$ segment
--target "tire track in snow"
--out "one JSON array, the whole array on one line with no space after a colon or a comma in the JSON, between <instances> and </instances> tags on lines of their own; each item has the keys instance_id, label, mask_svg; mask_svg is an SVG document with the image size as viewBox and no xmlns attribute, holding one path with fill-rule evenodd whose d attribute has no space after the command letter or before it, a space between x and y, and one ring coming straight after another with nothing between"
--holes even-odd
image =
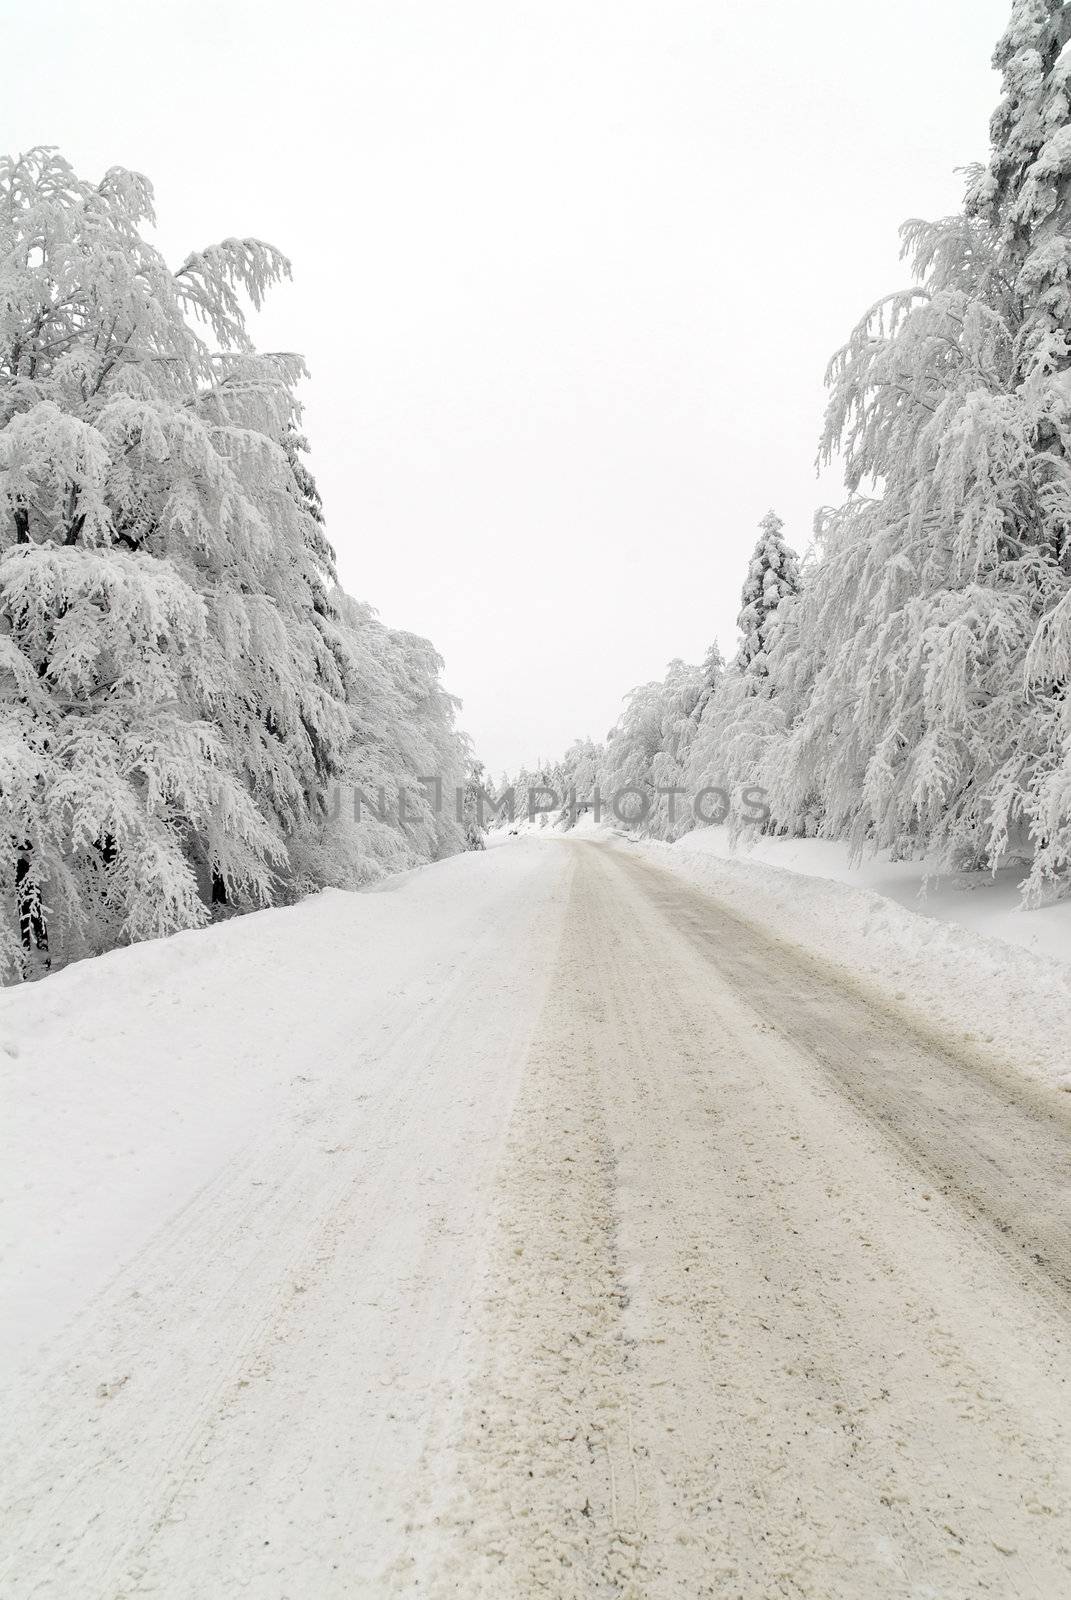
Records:
<instances>
[{"instance_id":1,"label":"tire track in snow","mask_svg":"<svg viewBox=\"0 0 1071 1600\"><path fill-rule=\"evenodd\" d=\"M459 1460L463 1487L451 1517L453 1551L431 1592L480 1596L792 1597L964 1600L981 1592L1059 1600L1071 1587L1071 1419L1066 1371L1067 1302L1051 1279L1028 1273L984 1219L930 1183L827 1069L828 1029L817 1061L769 1011L787 1001L774 978L779 951L756 955L746 985L726 948L717 907L597 846L563 843L578 859L558 972L537 1034L502 1173ZM836 1047L870 1070L876 1038L898 1059L896 1027L849 992L842 1009L823 1007ZM1004 1153L1018 1184L1029 1131L1004 1132L996 1110L984 1125L996 1205ZM935 1066L950 1094L959 1083L945 1060ZM623 1520L618 1485L633 1481ZM916 1115L910 1090L903 1096L905 1122ZM1034 1198L1044 1203L1045 1161ZM1059 1148L1049 1127L1041 1151Z\"/></svg>"},{"instance_id":2,"label":"tire track in snow","mask_svg":"<svg viewBox=\"0 0 1071 1600\"><path fill-rule=\"evenodd\" d=\"M632 1435L627 1375L632 1349L622 1318L627 1298L616 1253L615 1154L604 1127L600 1062L596 1046L600 1001L584 974L590 933L583 903L571 896L550 996L532 1043L503 1158L473 1341L484 1355L471 1373L457 1447L460 1487L447 1514L451 1555L436 1559L429 1578L433 1596L507 1597L551 1594L563 1600L606 1594L638 1600L648 1592L644 1529L649 1525ZM392 1573L393 1584L406 1593L426 1593L416 1559ZM430 1538L426 1525L416 1529L415 1546Z\"/></svg>"},{"instance_id":3,"label":"tire track in snow","mask_svg":"<svg viewBox=\"0 0 1071 1600\"><path fill-rule=\"evenodd\" d=\"M888 1001L721 905L717 900L642 859L619 851L613 864L736 992L759 1011L765 1023L820 1066L842 1095L914 1166L973 1221L989 1224L992 1244L1006 1252L1029 1292L1052 1292L1053 1305L1063 1311L1071 1301L1071 1104L1052 1089L972 1052L965 1043L923 1028Z\"/></svg>"}]
</instances>

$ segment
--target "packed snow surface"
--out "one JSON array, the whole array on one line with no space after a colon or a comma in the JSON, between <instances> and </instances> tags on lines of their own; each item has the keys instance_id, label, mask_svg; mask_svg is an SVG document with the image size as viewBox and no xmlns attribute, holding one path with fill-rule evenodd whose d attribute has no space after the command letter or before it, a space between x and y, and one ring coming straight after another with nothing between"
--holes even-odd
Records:
<instances>
[{"instance_id":1,"label":"packed snow surface","mask_svg":"<svg viewBox=\"0 0 1071 1600\"><path fill-rule=\"evenodd\" d=\"M702 851L542 832L417 871L363 896L337 894L100 958L3 997L0 1042L8 1101L3 1226L7 1388L0 1590L13 1600L418 1595L483 1600L820 1596L823 1600L1024 1595L1060 1600L1071 1590L1071 1402L1065 1373L1071 1266L1068 1196L1071 1099L1055 1088L1071 1005L1061 963L911 912L869 891Z\"/></svg>"}]
</instances>

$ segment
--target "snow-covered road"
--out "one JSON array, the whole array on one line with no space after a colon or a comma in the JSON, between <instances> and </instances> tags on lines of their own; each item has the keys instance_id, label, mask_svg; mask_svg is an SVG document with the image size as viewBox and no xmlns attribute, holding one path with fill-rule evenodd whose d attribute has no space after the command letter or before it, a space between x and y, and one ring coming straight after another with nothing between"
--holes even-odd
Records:
<instances>
[{"instance_id":1,"label":"snow-covered road","mask_svg":"<svg viewBox=\"0 0 1071 1600\"><path fill-rule=\"evenodd\" d=\"M10 999L0 1025L36 1129L49 1123L49 1073L64 1084L63 1041L124 1037L114 1083L96 1056L94 1152L79 1156L77 1134L16 1148L7 1271L30 1281L3 1454L2 1594L15 1597L318 1600L347 1596L641 1598L1065 1597L1071 1590L1071 1239L1071 1112L1068 1097L977 1057L625 846L532 838L413 874L376 895L330 897L73 969ZM194 1084L212 1132L189 1160L189 1112L174 1075ZM137 1060L165 1086L113 1115ZM241 1042L246 1068L238 1087L208 1065ZM167 1113L151 1171L129 1153Z\"/></svg>"}]
</instances>

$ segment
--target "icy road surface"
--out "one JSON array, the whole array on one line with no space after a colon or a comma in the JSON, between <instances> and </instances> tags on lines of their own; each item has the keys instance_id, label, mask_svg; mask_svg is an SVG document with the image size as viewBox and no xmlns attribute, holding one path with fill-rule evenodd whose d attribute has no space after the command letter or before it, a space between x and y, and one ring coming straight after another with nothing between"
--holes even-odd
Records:
<instances>
[{"instance_id":1,"label":"icy road surface","mask_svg":"<svg viewBox=\"0 0 1071 1600\"><path fill-rule=\"evenodd\" d=\"M334 896L75 968L12 998L2 1019L33 1127L49 1125L48 1083L76 1070L63 1049L88 1038L85 1151L75 1129L15 1150L7 1277L30 1283L5 1413L2 1595L33 1600L337 1600L344 1597L675 1597L956 1600L983 1595L1061 1600L1071 1593L1071 1119L1067 1095L974 1058L637 853L597 842L527 839L414 874L374 895ZM160 1127L149 1168L122 1153ZM126 1064L108 1079L109 1017ZM190 1159L192 1091L207 1129ZM240 1083L215 1065L239 1053Z\"/></svg>"}]
</instances>

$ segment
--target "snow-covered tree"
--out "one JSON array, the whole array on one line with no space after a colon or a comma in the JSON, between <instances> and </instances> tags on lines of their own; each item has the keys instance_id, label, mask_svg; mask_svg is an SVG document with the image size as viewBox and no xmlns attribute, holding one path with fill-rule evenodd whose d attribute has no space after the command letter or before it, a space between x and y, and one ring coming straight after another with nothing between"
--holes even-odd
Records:
<instances>
[{"instance_id":1,"label":"snow-covered tree","mask_svg":"<svg viewBox=\"0 0 1071 1600\"><path fill-rule=\"evenodd\" d=\"M825 831L850 837L857 847L935 853L944 860L996 864L1013 845L1034 855L1029 889L1037 894L1071 868L1071 723L1065 688L1071 676L1071 300L1068 295L1071 140L1067 6L1018 0L995 59L1004 72L1004 98L993 119L991 163L971 177L965 216L903 230L919 284L868 312L832 365L824 453L843 452L850 500L824 523L820 559L802 602L796 635L811 686L772 762L782 776L779 802L788 817L817 793Z\"/></svg>"},{"instance_id":2,"label":"snow-covered tree","mask_svg":"<svg viewBox=\"0 0 1071 1600\"><path fill-rule=\"evenodd\" d=\"M1019 335L1021 369L1063 370L1071 360L1071 50L1071 5L1059 0L1015 0L1009 25L997 46L992 63L1003 75L1003 97L990 122L992 150L988 166L976 170L968 191L967 210L993 227L1003 260L1024 305L1024 323Z\"/></svg>"},{"instance_id":3,"label":"snow-covered tree","mask_svg":"<svg viewBox=\"0 0 1071 1600\"><path fill-rule=\"evenodd\" d=\"M868 311L831 363L823 456L843 458L849 499L821 515L805 582L772 512L765 520L743 597L738 671L702 675L686 721L680 718L683 677L635 690L605 749L600 777L604 789L631 784L652 793L682 770L686 787L765 788L775 828L848 838L856 848L929 855L948 863L995 864L1017 850L1033 858L1027 891L1035 895L1071 879L1071 8L1052 0L1017 0L995 59L1004 72L1004 99L993 120L991 163L971 176L965 213L934 224L908 223L902 233L916 282Z\"/></svg>"},{"instance_id":4,"label":"snow-covered tree","mask_svg":"<svg viewBox=\"0 0 1071 1600\"><path fill-rule=\"evenodd\" d=\"M726 672L715 645L702 670L704 685L694 708L679 767L681 784L692 794L714 785L730 797L732 826L742 826L751 821L754 812L740 803L741 792L765 785L766 756L770 746L784 735L786 710L774 672L774 663L785 653L782 639L802 586L800 561L783 537L783 521L771 510L760 522L760 535L749 564L738 621L742 637L732 669Z\"/></svg>"},{"instance_id":5,"label":"snow-covered tree","mask_svg":"<svg viewBox=\"0 0 1071 1600\"><path fill-rule=\"evenodd\" d=\"M572 743L558 762L554 763L549 773L550 784L562 802L557 820L559 827L570 828L580 816L588 814L595 789L598 785L603 748L589 738L579 738Z\"/></svg>"},{"instance_id":6,"label":"snow-covered tree","mask_svg":"<svg viewBox=\"0 0 1071 1600\"><path fill-rule=\"evenodd\" d=\"M697 698L690 715L694 724L698 725L707 705L718 691L725 671L725 660L719 644L716 639L709 647L699 670L700 686Z\"/></svg>"},{"instance_id":7,"label":"snow-covered tree","mask_svg":"<svg viewBox=\"0 0 1071 1600\"><path fill-rule=\"evenodd\" d=\"M1067 7L1018 2L996 57L1005 74L1005 98L994 119L991 165L971 178L966 215L903 230L918 282L869 311L831 365L824 456L843 455L849 500L821 519L810 580L779 615L767 648L763 693L750 699L727 682L705 713L695 746L692 775L714 760L730 778L755 780L768 790L778 827L848 837L856 847L929 854L950 862L995 863L1014 845L1033 852L1032 890L1037 891L1071 866L1071 723L1064 684L1071 679L1069 407L1067 265L1068 188Z\"/></svg>"},{"instance_id":8,"label":"snow-covered tree","mask_svg":"<svg viewBox=\"0 0 1071 1600\"><path fill-rule=\"evenodd\" d=\"M327 597L349 651L345 690L351 725L337 780L329 785L326 806L303 831L288 842L298 894L325 884L351 889L465 848L464 831L455 814L455 788L463 783L470 761L468 742L455 726L458 702L441 686L441 659L427 639L386 628L370 607L334 588Z\"/></svg>"},{"instance_id":9,"label":"snow-covered tree","mask_svg":"<svg viewBox=\"0 0 1071 1600\"><path fill-rule=\"evenodd\" d=\"M435 654L426 642L376 626L338 592L318 494L303 460L294 385L303 368L296 356L257 353L245 329L243 300L256 307L289 266L277 250L255 239L228 239L170 268L141 230L153 220L151 187L142 176L115 167L97 184L84 181L51 149L0 162L0 708L0 965L9 976L47 946L59 959L203 923L221 900L236 909L269 902L338 876L319 849L325 786L359 769L378 739L389 773L459 775L465 760ZM390 835L419 860L461 844L457 825L425 799Z\"/></svg>"},{"instance_id":10,"label":"snow-covered tree","mask_svg":"<svg viewBox=\"0 0 1071 1600\"><path fill-rule=\"evenodd\" d=\"M782 521L771 509L760 522L760 536L753 553L741 597L742 607L737 620L742 635L737 660L738 667L754 681L765 677L767 672L767 654L777 610L783 600L798 593L800 585L798 557L784 539Z\"/></svg>"},{"instance_id":11,"label":"snow-covered tree","mask_svg":"<svg viewBox=\"0 0 1071 1600\"><path fill-rule=\"evenodd\" d=\"M778 753L785 822L817 792L827 833L849 837L857 847L935 853L949 861L996 862L1011 840L1038 823L1039 785L1056 752L1047 723L1056 683L1056 661L1044 689L1027 675L1034 640L1067 591L1066 541L1071 495L1066 449L1071 421L1060 380L1039 372L1023 383L1018 356L1023 306L999 241L986 223L962 218L935 225L910 224L904 232L921 284L870 311L832 362L825 452L843 451L851 498L823 527L818 564L800 602L799 633L811 661L813 687Z\"/></svg>"},{"instance_id":12,"label":"snow-covered tree","mask_svg":"<svg viewBox=\"0 0 1071 1600\"><path fill-rule=\"evenodd\" d=\"M481 792L486 790L487 779L482 762L474 759L470 764L461 793L463 798L462 821L466 850L484 850L486 841L486 830L480 820L480 808L479 799Z\"/></svg>"},{"instance_id":13,"label":"snow-covered tree","mask_svg":"<svg viewBox=\"0 0 1071 1600\"><path fill-rule=\"evenodd\" d=\"M682 798L668 793L681 785L685 754L695 728L694 713L706 683L702 669L678 659L670 663L664 678L636 687L625 698L624 710L606 740L598 770L598 786L606 805L627 790L634 792L622 799L619 822L630 821L639 832L665 838L676 837L687 825L687 809ZM708 668L713 668L713 658L708 655Z\"/></svg>"}]
</instances>

